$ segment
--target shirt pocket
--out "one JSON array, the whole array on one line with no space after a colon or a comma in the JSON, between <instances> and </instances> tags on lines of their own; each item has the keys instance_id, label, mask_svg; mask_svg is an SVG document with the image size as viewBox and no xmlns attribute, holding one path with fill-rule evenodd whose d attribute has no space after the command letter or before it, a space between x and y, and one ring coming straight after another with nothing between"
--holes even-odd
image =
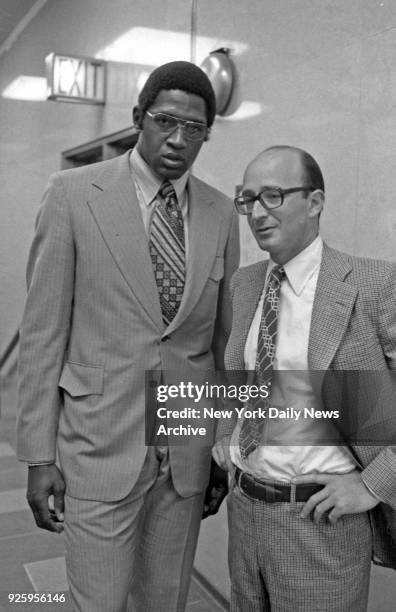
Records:
<instances>
[{"instance_id":1,"label":"shirt pocket","mask_svg":"<svg viewBox=\"0 0 396 612\"><path fill-rule=\"evenodd\" d=\"M79 397L89 395L102 395L104 383L104 368L101 366L66 361L64 365L58 386L66 391L72 397Z\"/></svg>"}]
</instances>

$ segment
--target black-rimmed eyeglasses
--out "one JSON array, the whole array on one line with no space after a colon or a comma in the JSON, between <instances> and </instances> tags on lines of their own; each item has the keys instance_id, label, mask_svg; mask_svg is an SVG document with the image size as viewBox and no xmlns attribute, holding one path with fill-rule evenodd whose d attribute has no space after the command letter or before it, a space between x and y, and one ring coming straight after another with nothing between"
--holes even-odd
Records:
<instances>
[{"instance_id":1,"label":"black-rimmed eyeglasses","mask_svg":"<svg viewBox=\"0 0 396 612\"><path fill-rule=\"evenodd\" d=\"M315 189L311 186L306 186L283 189L279 187L268 186L263 188L261 192L256 195L243 194L235 198L234 201L237 212L242 215L247 215L252 213L256 200L265 208L269 210L275 209L279 207L283 204L285 195L301 191L305 191L309 192Z\"/></svg>"},{"instance_id":2,"label":"black-rimmed eyeglasses","mask_svg":"<svg viewBox=\"0 0 396 612\"><path fill-rule=\"evenodd\" d=\"M210 131L206 124L194 121L186 120L161 112L157 113L151 113L148 111L144 111L148 115L160 132L169 134L176 130L180 126L182 129L186 139L192 141L200 141L205 139Z\"/></svg>"}]
</instances>

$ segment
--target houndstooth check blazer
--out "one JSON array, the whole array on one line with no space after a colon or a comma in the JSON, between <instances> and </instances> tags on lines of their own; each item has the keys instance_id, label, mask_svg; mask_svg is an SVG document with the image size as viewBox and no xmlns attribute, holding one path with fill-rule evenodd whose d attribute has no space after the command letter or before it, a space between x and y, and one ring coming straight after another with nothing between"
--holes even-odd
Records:
<instances>
[{"instance_id":1,"label":"houndstooth check blazer","mask_svg":"<svg viewBox=\"0 0 396 612\"><path fill-rule=\"evenodd\" d=\"M396 412L394 384L396 369L396 265L390 262L354 257L331 248L325 243L312 312L308 351L308 362L310 371L337 372L367 372L380 372L381 389L372 389L372 385L344 390L342 401L354 402L353 409L357 415L363 408L367 413L367 404L375 397L375 411L390 415L389 423L392 427ZM364 481L385 503L379 504L370 514L374 537L373 558L378 562L396 569L396 438L393 446L351 444L351 449L362 470ZM243 354L248 332L262 292L266 274L267 262L263 261L238 270L231 280L231 291L233 304L233 324L225 355L226 369L239 371L244 370ZM333 385L327 382L326 374L322 381L321 395L326 409L339 408L340 397ZM232 432L233 424L228 418L218 425L217 439Z\"/></svg>"}]
</instances>

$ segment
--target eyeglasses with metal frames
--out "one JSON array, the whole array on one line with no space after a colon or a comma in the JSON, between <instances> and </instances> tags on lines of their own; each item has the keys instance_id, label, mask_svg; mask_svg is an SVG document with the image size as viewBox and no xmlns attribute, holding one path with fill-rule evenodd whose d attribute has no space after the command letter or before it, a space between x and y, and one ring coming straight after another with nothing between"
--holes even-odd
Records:
<instances>
[{"instance_id":1,"label":"eyeglasses with metal frames","mask_svg":"<svg viewBox=\"0 0 396 612\"><path fill-rule=\"evenodd\" d=\"M235 198L234 202L237 212L242 215L247 215L252 213L256 200L266 209L271 210L278 208L283 204L285 196L296 192L305 191L310 192L315 190L312 186L305 186L283 189L279 187L272 187L268 186L263 188L261 192L256 195L243 194Z\"/></svg>"},{"instance_id":2,"label":"eyeglasses with metal frames","mask_svg":"<svg viewBox=\"0 0 396 612\"><path fill-rule=\"evenodd\" d=\"M165 113L160 112L158 113L150 113L148 110L144 113L148 115L160 132L169 134L176 130L180 126L182 129L186 139L192 141L200 141L206 138L210 130L206 124L194 121L181 119Z\"/></svg>"}]
</instances>

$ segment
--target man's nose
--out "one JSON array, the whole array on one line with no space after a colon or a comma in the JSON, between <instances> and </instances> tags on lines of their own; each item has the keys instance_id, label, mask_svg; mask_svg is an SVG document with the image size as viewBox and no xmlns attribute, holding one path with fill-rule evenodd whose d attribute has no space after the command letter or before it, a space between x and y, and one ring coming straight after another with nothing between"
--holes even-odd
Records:
<instances>
[{"instance_id":1,"label":"man's nose","mask_svg":"<svg viewBox=\"0 0 396 612\"><path fill-rule=\"evenodd\" d=\"M256 219L268 216L268 212L266 208L265 209L257 198L254 202L253 208L251 214L252 219Z\"/></svg>"},{"instance_id":2,"label":"man's nose","mask_svg":"<svg viewBox=\"0 0 396 612\"><path fill-rule=\"evenodd\" d=\"M174 130L174 131L170 133L167 139L167 141L171 143L174 146L179 147L181 148L186 146L186 141L183 126L179 124Z\"/></svg>"}]
</instances>

